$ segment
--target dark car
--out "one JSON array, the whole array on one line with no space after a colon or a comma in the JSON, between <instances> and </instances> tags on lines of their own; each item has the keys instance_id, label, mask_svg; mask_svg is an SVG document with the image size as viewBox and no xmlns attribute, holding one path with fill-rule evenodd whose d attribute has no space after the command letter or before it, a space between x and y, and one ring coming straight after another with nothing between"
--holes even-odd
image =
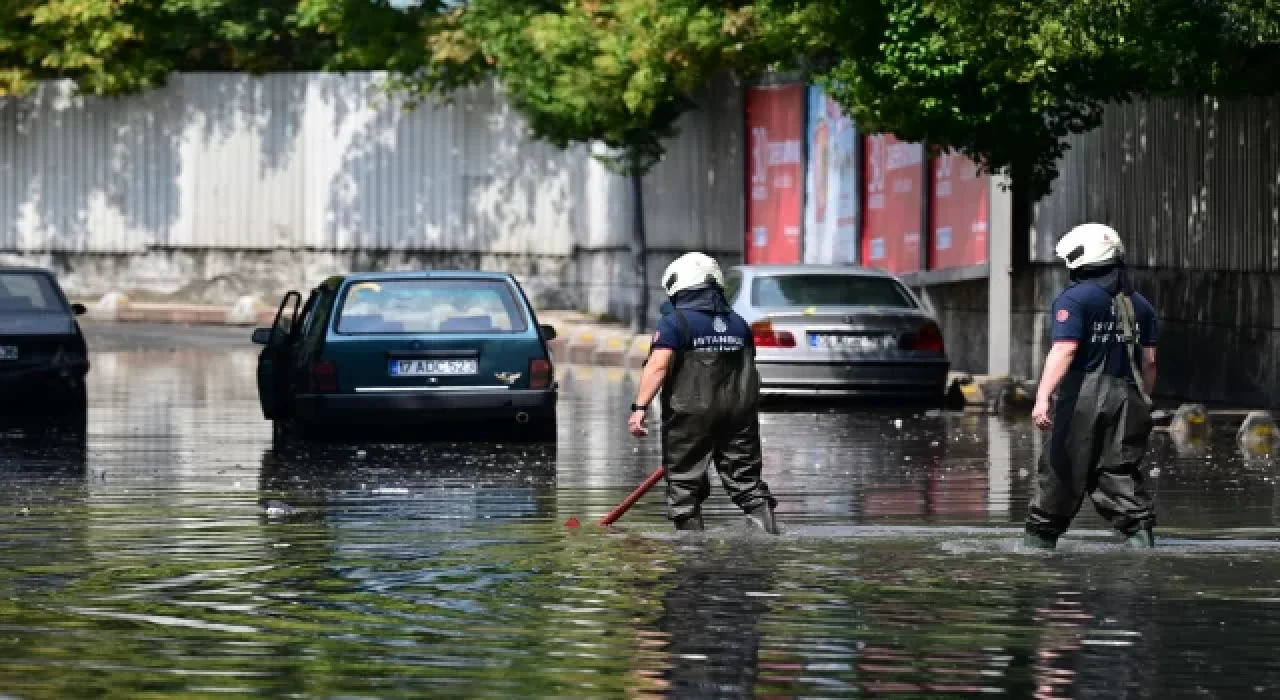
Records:
<instances>
[{"instance_id":1,"label":"dark car","mask_svg":"<svg viewBox=\"0 0 1280 700\"><path fill-rule=\"evenodd\" d=\"M296 291L283 299L272 327L254 330L253 341L265 346L259 360L258 383L263 415L274 423L276 438L298 437L305 440L350 430L392 432L409 437L451 436L468 427L495 439L555 440L558 390L546 341L555 338L554 328L539 325L526 295L512 276L504 273L432 272L362 274L330 278L313 290L304 304Z\"/></svg>"},{"instance_id":2,"label":"dark car","mask_svg":"<svg viewBox=\"0 0 1280 700\"><path fill-rule=\"evenodd\" d=\"M0 414L10 419L18 418L37 426L50 426L49 418L68 419L76 427L83 427L86 408L85 378L89 370L87 347L76 317L86 312L81 304L70 304L54 276L43 269L0 268Z\"/></svg>"}]
</instances>

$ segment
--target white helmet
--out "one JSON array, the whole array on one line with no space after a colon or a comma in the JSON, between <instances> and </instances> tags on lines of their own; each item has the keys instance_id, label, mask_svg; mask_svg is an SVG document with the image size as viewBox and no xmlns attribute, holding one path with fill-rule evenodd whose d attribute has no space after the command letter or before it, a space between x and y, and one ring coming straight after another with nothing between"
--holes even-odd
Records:
<instances>
[{"instance_id":1,"label":"white helmet","mask_svg":"<svg viewBox=\"0 0 1280 700\"><path fill-rule=\"evenodd\" d=\"M692 252L679 257L666 268L662 278L662 285L668 296L670 297L681 291L709 284L713 284L723 289L724 277L720 267L714 259L702 253Z\"/></svg>"},{"instance_id":2,"label":"white helmet","mask_svg":"<svg viewBox=\"0 0 1280 700\"><path fill-rule=\"evenodd\" d=\"M1056 255L1064 260L1067 267L1072 270L1116 262L1123 259L1125 252L1123 244L1117 232L1108 226L1096 223L1087 223L1075 227L1060 239L1055 249Z\"/></svg>"}]
</instances>

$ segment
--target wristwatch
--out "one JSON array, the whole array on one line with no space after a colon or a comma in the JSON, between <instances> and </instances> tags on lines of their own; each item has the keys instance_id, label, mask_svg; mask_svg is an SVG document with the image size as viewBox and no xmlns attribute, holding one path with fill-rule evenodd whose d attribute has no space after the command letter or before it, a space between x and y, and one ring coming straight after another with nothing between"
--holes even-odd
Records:
<instances>
[{"instance_id":1,"label":"wristwatch","mask_svg":"<svg viewBox=\"0 0 1280 700\"><path fill-rule=\"evenodd\" d=\"M643 411L647 412L648 408L648 405L640 405L632 403L631 406L631 411L634 412L639 411Z\"/></svg>"}]
</instances>

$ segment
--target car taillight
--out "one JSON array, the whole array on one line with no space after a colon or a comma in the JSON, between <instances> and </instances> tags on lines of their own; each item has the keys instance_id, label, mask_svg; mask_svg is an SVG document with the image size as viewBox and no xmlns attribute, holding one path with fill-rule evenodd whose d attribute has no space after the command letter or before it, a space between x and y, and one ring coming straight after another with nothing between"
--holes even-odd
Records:
<instances>
[{"instance_id":1,"label":"car taillight","mask_svg":"<svg viewBox=\"0 0 1280 700\"><path fill-rule=\"evenodd\" d=\"M318 393L331 393L337 391L336 365L330 361L321 360L313 362L310 369L311 383L311 390Z\"/></svg>"},{"instance_id":2,"label":"car taillight","mask_svg":"<svg viewBox=\"0 0 1280 700\"><path fill-rule=\"evenodd\" d=\"M751 329L754 343L757 348L766 347L781 347L786 348L795 347L796 342L792 333L788 331L774 331L770 321L757 321L751 325Z\"/></svg>"},{"instance_id":3,"label":"car taillight","mask_svg":"<svg viewBox=\"0 0 1280 700\"><path fill-rule=\"evenodd\" d=\"M548 360L542 359L533 359L530 364L530 383L529 385L531 389L546 389L550 387L553 377L553 369L551 364Z\"/></svg>"},{"instance_id":4,"label":"car taillight","mask_svg":"<svg viewBox=\"0 0 1280 700\"><path fill-rule=\"evenodd\" d=\"M943 338L940 329L936 323L929 321L924 324L917 332L905 335L901 340L900 345L901 349L940 354L944 352Z\"/></svg>"}]
</instances>

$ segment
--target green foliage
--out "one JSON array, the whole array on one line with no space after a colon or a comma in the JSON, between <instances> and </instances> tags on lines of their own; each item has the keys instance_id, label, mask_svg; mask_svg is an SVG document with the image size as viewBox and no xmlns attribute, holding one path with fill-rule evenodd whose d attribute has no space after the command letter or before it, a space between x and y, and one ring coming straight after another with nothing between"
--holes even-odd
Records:
<instances>
[{"instance_id":1,"label":"green foliage","mask_svg":"<svg viewBox=\"0 0 1280 700\"><path fill-rule=\"evenodd\" d=\"M617 173L642 175L660 160L682 114L694 107L693 97L717 71L743 63L749 50L750 6L718 6L686 0L596 0L553 2L512 2L505 0L476 0L450 18L450 25L432 38L434 62L415 78L421 92L446 92L492 75L499 81L536 136L562 147L572 143L602 142L614 153L601 159Z\"/></svg>"},{"instance_id":2,"label":"green foliage","mask_svg":"<svg viewBox=\"0 0 1280 700\"><path fill-rule=\"evenodd\" d=\"M1150 95L1246 94L1276 85L1276 12L1266 0L1215 3L1198 0L1073 0L1051 3L1028 0L882 0L854 3L798 3L765 1L770 23L785 33L772 43L785 52L787 36L796 36L791 55L812 66L816 77L865 129L892 132L899 137L965 152L989 170L1008 170L1038 198L1049 191L1067 135L1095 128L1105 104Z\"/></svg>"},{"instance_id":3,"label":"green foliage","mask_svg":"<svg viewBox=\"0 0 1280 700\"><path fill-rule=\"evenodd\" d=\"M332 69L343 70L367 69L415 71L427 58L423 18L434 15L434 5L399 10L380 0L64 0L12 0L0 7L0 96L25 92L39 79L70 78L86 93L102 95L129 94L158 86L174 71L242 71L258 74L276 71Z\"/></svg>"},{"instance_id":4,"label":"green foliage","mask_svg":"<svg viewBox=\"0 0 1280 700\"><path fill-rule=\"evenodd\" d=\"M378 0L8 0L0 6L0 97L23 92L39 79L70 78L89 94L125 94L157 86L173 71L387 70L412 96L446 98L459 88L496 78L538 137L559 145L598 141L613 149L607 164L623 174L646 173L660 158L680 119L713 76L728 70L748 79L766 67L801 71L828 88L863 127L964 152L991 170L1009 171L1036 196L1048 191L1067 136L1096 126L1104 104L1149 95L1232 96L1274 93L1280 77L1280 3L1275 0L862 0L474 0L464 4L435 0L405 7Z\"/></svg>"}]
</instances>

